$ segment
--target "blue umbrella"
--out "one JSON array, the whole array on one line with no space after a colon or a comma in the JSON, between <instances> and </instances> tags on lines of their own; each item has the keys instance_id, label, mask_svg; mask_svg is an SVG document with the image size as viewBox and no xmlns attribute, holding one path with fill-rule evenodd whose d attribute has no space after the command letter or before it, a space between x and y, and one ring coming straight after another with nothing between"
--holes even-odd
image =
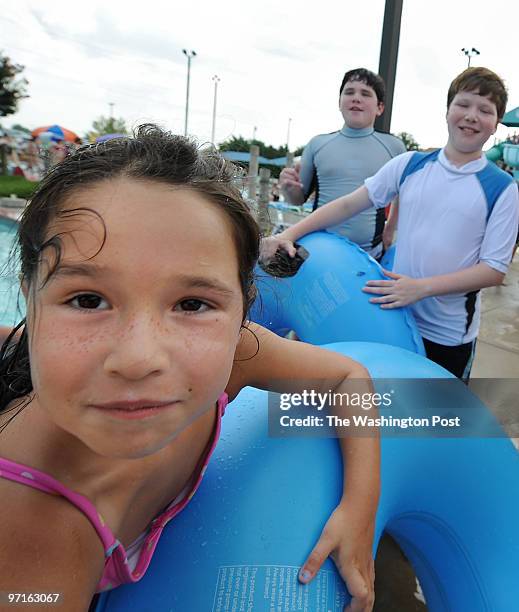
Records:
<instances>
[{"instance_id":1,"label":"blue umbrella","mask_svg":"<svg viewBox=\"0 0 519 612\"><path fill-rule=\"evenodd\" d=\"M58 140L63 140L65 139L65 135L63 129L58 125L53 125L49 127L46 131L51 133L55 135L57 141Z\"/></svg>"},{"instance_id":2,"label":"blue umbrella","mask_svg":"<svg viewBox=\"0 0 519 612\"><path fill-rule=\"evenodd\" d=\"M128 137L124 134L116 133L112 134L108 134L102 135L96 138L96 142L99 143L107 141L116 138L121 138Z\"/></svg>"}]
</instances>

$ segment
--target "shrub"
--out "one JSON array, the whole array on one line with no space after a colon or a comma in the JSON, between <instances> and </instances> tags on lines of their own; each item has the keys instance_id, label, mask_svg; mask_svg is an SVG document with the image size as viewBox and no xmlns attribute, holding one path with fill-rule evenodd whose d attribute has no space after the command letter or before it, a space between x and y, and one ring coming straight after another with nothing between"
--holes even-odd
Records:
<instances>
[{"instance_id":1,"label":"shrub","mask_svg":"<svg viewBox=\"0 0 519 612\"><path fill-rule=\"evenodd\" d=\"M8 197L13 194L20 198L25 199L29 198L37 186L38 182L31 182L20 176L0 176L0 197Z\"/></svg>"}]
</instances>

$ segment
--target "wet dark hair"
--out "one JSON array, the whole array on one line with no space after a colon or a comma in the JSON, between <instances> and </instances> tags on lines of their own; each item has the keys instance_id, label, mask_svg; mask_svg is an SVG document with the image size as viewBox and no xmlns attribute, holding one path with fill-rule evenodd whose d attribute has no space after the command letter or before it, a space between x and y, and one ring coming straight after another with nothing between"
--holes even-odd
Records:
<instances>
[{"instance_id":1,"label":"wet dark hair","mask_svg":"<svg viewBox=\"0 0 519 612\"><path fill-rule=\"evenodd\" d=\"M62 234L58 230L49 236L49 229L54 221L85 214L99 215L95 211L85 208L63 210L65 203L71 196L102 182L121 177L163 183L193 189L224 212L230 223L238 261L239 279L243 297L243 322L256 294L253 270L259 254L259 228L234 182L238 169L211 148L201 149L194 141L165 131L152 124L138 126L132 137L115 138L104 142L82 147L53 167L41 182L24 211L19 225L17 246L21 263L21 279L29 291L35 291L43 253L50 248L54 256L41 281L40 287L45 285L58 267L62 252ZM28 395L32 390L29 359L27 330L24 319L15 329L22 330L19 338L12 333L2 347L0 354L0 411L15 399Z\"/></svg>"},{"instance_id":2,"label":"wet dark hair","mask_svg":"<svg viewBox=\"0 0 519 612\"><path fill-rule=\"evenodd\" d=\"M456 94L463 91L470 92L474 92L482 96L487 97L495 104L498 118L499 121L504 115L508 99L508 94L503 80L494 72L484 67L470 67L465 70L454 79L450 85L447 97L447 109L449 108Z\"/></svg>"},{"instance_id":3,"label":"wet dark hair","mask_svg":"<svg viewBox=\"0 0 519 612\"><path fill-rule=\"evenodd\" d=\"M378 102L379 103L383 103L385 99L385 94L386 90L384 81L381 76L365 68L358 68L346 72L342 80L339 93L341 96L345 85L349 81L358 81L364 83L372 88L375 92Z\"/></svg>"}]
</instances>

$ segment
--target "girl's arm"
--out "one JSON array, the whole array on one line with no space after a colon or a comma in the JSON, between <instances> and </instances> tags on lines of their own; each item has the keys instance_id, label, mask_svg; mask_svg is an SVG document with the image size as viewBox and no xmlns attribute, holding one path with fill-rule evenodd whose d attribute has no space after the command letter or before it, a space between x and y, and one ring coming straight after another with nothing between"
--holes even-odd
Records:
<instances>
[{"instance_id":1,"label":"girl's arm","mask_svg":"<svg viewBox=\"0 0 519 612\"><path fill-rule=\"evenodd\" d=\"M353 192L330 202L315 211L302 220L288 228L279 234L263 239L260 246L260 256L262 260L267 260L273 257L279 247L283 248L293 257L296 251L292 244L306 234L338 225L349 218L372 206L366 186L362 186Z\"/></svg>"},{"instance_id":2,"label":"girl's arm","mask_svg":"<svg viewBox=\"0 0 519 612\"><path fill-rule=\"evenodd\" d=\"M0 493L2 500L0 507L0 520L2 527L0 538L0 573L1 591L11 593L46 593L59 595L58 603L64 610L87 610L94 594L104 566L104 552L100 541L87 518L65 499L26 487L20 484L2 480L0 484ZM32 610L36 607L48 607L43 605L37 606L33 603L26 606L17 605L15 609ZM13 610L12 606L0 604L0 610Z\"/></svg>"},{"instance_id":3,"label":"girl's arm","mask_svg":"<svg viewBox=\"0 0 519 612\"><path fill-rule=\"evenodd\" d=\"M0 346L3 344L13 329L10 327L0 325Z\"/></svg>"},{"instance_id":4,"label":"girl's arm","mask_svg":"<svg viewBox=\"0 0 519 612\"><path fill-rule=\"evenodd\" d=\"M375 519L380 489L380 460L379 441L377 435L340 437L344 468L343 493L340 504L333 513L324 529L320 539L303 567L300 576L304 583L312 579L326 558L331 554L338 567L359 610L371 610L373 595L373 579L374 573L372 555ZM249 323L248 328L242 331L242 338L236 356L236 360L227 389L231 398L235 397L243 387L249 385L277 392L290 393L313 389L318 392L351 393L353 384L356 392L372 393L371 379L366 369L355 361L339 354L307 344L284 339L255 324ZM357 409L344 407L339 415L343 417L350 416Z\"/></svg>"}]
</instances>

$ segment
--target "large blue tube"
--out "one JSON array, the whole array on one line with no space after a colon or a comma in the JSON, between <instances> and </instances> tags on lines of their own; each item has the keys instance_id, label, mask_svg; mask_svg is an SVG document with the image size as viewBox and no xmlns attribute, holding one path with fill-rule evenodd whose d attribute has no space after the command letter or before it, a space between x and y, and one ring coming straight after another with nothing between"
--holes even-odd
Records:
<instances>
[{"instance_id":1,"label":"large blue tube","mask_svg":"<svg viewBox=\"0 0 519 612\"><path fill-rule=\"evenodd\" d=\"M293 329L301 340L314 344L321 344L340 341L370 341L398 346L424 355L423 344L413 317L407 308L384 310L378 305L369 303L370 295L361 291L368 280L384 279L380 266L364 251L349 240L328 232L317 232L304 237L300 242L310 254L294 276L286 278L274 278L258 268L257 283L259 295L251 311L252 320L278 333Z\"/></svg>"},{"instance_id":2,"label":"large blue tube","mask_svg":"<svg viewBox=\"0 0 519 612\"><path fill-rule=\"evenodd\" d=\"M304 437L289 439L268 437L266 393L247 388L228 408L222 423L222 437L200 488L187 508L167 526L147 574L138 584L123 587L103 596L97 611L209 612L299 610L310 612L342 612L342 605L348 598L329 560L313 585L303 587L297 584L297 571L318 536L326 518L340 497L341 484L340 456L336 439ZM482 429L477 436L465 429L459 438L387 436L382 438L382 493L377 522L376 540L385 529L395 537L413 564L421 583L430 612L510 612L517 609L519 594L517 575L519 548L519 458L509 439L487 437L501 432L492 415L467 388L439 366L421 356L397 347L367 343L338 343L329 347L364 363L374 378L446 379L474 424ZM399 404L400 415L422 414L429 382L424 380L424 392L419 395L402 394ZM431 403L431 414L445 412L445 407Z\"/></svg>"},{"instance_id":3,"label":"large blue tube","mask_svg":"<svg viewBox=\"0 0 519 612\"><path fill-rule=\"evenodd\" d=\"M396 254L396 244L393 244L384 254L380 262L381 267L386 270L393 270L395 256Z\"/></svg>"}]
</instances>

